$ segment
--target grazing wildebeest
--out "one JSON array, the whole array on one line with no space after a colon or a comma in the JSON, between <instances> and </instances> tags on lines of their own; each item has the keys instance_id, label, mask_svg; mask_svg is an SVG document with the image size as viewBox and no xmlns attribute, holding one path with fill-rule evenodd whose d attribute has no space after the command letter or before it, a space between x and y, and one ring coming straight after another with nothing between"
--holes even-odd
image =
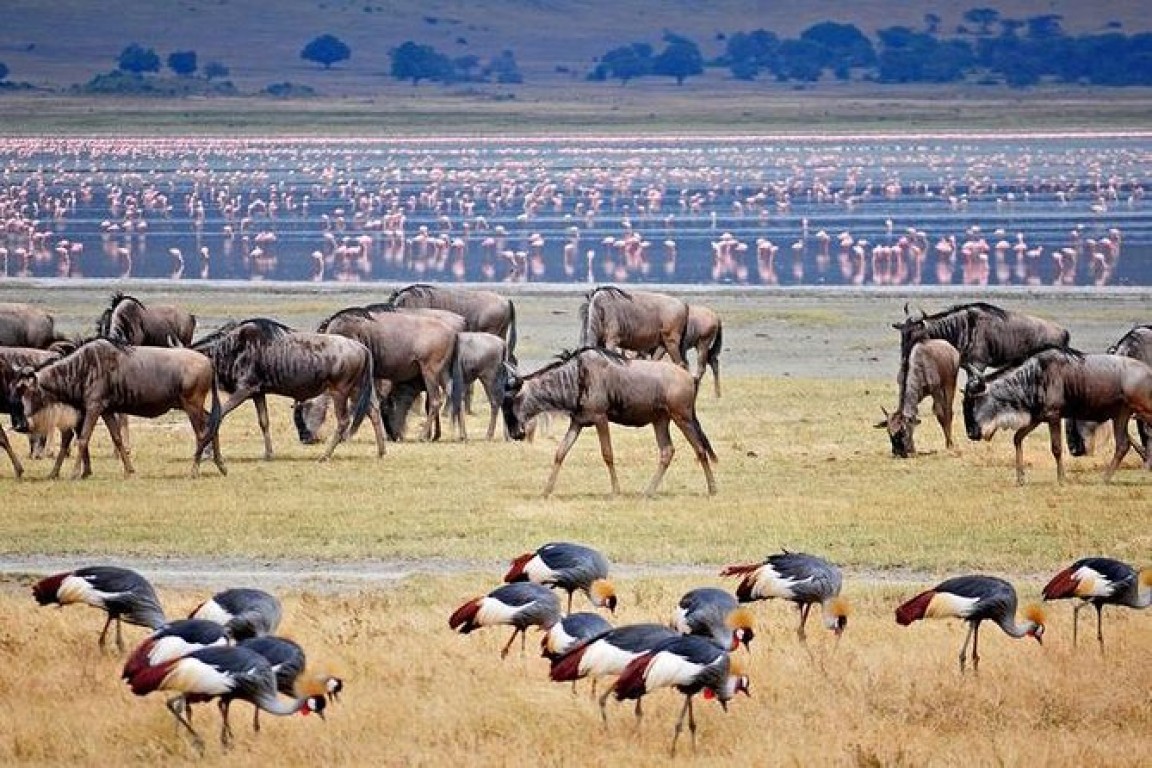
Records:
<instances>
[{"instance_id":1,"label":"grazing wildebeest","mask_svg":"<svg viewBox=\"0 0 1152 768\"><path fill-rule=\"evenodd\" d=\"M38 307L26 304L14 303L0 303L0 347L22 347L43 349L62 338L55 332L54 319L49 313Z\"/></svg>"},{"instance_id":2,"label":"grazing wildebeest","mask_svg":"<svg viewBox=\"0 0 1152 768\"><path fill-rule=\"evenodd\" d=\"M131 346L105 338L95 338L84 342L73 351L36 369L23 369L14 387L21 401L12 418L17 431L45 434L54 428L78 427L78 452L73 477L91 476L89 441L97 419L103 417L123 464L126 476L134 472L130 457L122 442L119 420L107 415L122 414L153 418L178 408L187 413L196 441L191 475L197 476L203 451L211 443L214 460L221 474L226 474L218 443L218 428L221 417L221 406L211 363L193 350ZM211 410L204 411L204 402L211 396ZM62 446L60 457L65 454L67 446Z\"/></svg>"},{"instance_id":3,"label":"grazing wildebeest","mask_svg":"<svg viewBox=\"0 0 1152 768\"><path fill-rule=\"evenodd\" d=\"M58 358L75 347L57 350L55 346L63 344L57 341L49 350L26 347L0 347L0 414L12 414L17 406L18 398L15 393L14 388L18 374L24 368L36 368ZM17 478L23 475L23 467L11 446L2 425L0 425L0 446L8 455ZM34 458L39 458L44 452L46 441L45 436L29 435L31 453ZM66 428L60 430L62 447L69 445L72 437L72 429Z\"/></svg>"},{"instance_id":4,"label":"grazing wildebeest","mask_svg":"<svg viewBox=\"0 0 1152 768\"><path fill-rule=\"evenodd\" d=\"M1107 350L1108 354L1114 354L1134 358L1152 366L1152 325L1142 325L1133 328ZM1069 452L1074 456L1081 456L1091 454L1095 438L1102 423L1093 421L1069 419L1064 422ZM1138 420L1137 425L1139 440L1134 446L1143 459L1152 448L1152 426Z\"/></svg>"},{"instance_id":5,"label":"grazing wildebeest","mask_svg":"<svg viewBox=\"0 0 1152 768\"><path fill-rule=\"evenodd\" d=\"M891 413L884 411L885 419L874 426L887 430L890 439L893 457L906 458L916 455L913 433L915 426L920 423L917 413L919 403L930 395L933 402L933 412L944 434L947 450L954 447L951 430L954 398L960 364L958 351L948 342L938 339L928 339L915 345L910 354L908 369L898 407Z\"/></svg>"},{"instance_id":6,"label":"grazing wildebeest","mask_svg":"<svg viewBox=\"0 0 1152 768\"><path fill-rule=\"evenodd\" d=\"M588 293L579 309L580 327L580 345L646 353L661 347L678 366L686 367L685 356L687 349L685 342L689 308L683 300L666 294L640 291L626 291L614 286L599 286Z\"/></svg>"},{"instance_id":7,"label":"grazing wildebeest","mask_svg":"<svg viewBox=\"0 0 1152 768\"><path fill-rule=\"evenodd\" d=\"M438 440L441 432L440 415L446 391L461 392L462 385L448 386L460 376L457 352L457 332L438 318L417 313L398 311L387 305L373 305L373 308L351 307L343 309L321 322L317 329L319 333L342 336L357 340L369 349L373 357L376 386L381 400L387 400L396 384L418 379L427 393L428 403L423 435L426 440ZM323 422L326 411L326 400L314 399L296 405L296 418L302 439L315 433Z\"/></svg>"},{"instance_id":8,"label":"grazing wildebeest","mask_svg":"<svg viewBox=\"0 0 1152 768\"><path fill-rule=\"evenodd\" d=\"M696 349L696 368L695 379L701 380L710 366L713 372L714 394L718 399L721 395L719 372L719 358L723 344L722 323L718 314L710 308L700 304L689 304L688 320L682 344L683 349ZM660 359L664 354L664 346L658 346L653 353L653 359Z\"/></svg>"},{"instance_id":9,"label":"grazing wildebeest","mask_svg":"<svg viewBox=\"0 0 1152 768\"><path fill-rule=\"evenodd\" d=\"M191 345L196 324L195 316L175 305L159 304L144 305L140 300L132 296L117 292L112 297L109 307L104 310L97 322L97 334L120 340L132 345L169 347Z\"/></svg>"},{"instance_id":10,"label":"grazing wildebeest","mask_svg":"<svg viewBox=\"0 0 1152 768\"><path fill-rule=\"evenodd\" d=\"M972 441L989 440L1000 427L1015 429L1016 471L1018 484L1024 482L1022 440L1040 424L1047 422L1059 481L1063 481L1061 417L1113 422L1116 451L1104 475L1107 482L1129 448L1127 425L1132 415L1152 422L1152 368L1135 359L1107 354L1085 354L1065 348L1049 348L985 377L971 370L964 393L963 408L967 435ZM1152 468L1152 457L1145 456L1145 468Z\"/></svg>"},{"instance_id":11,"label":"grazing wildebeest","mask_svg":"<svg viewBox=\"0 0 1152 768\"><path fill-rule=\"evenodd\" d=\"M517 341L517 328L515 307L510 299L490 291L466 289L426 284L412 284L393 292L387 302L398 308L433 308L451 311L463 317L466 325L465 330L488 332L504 338L510 358L515 361L515 349Z\"/></svg>"},{"instance_id":12,"label":"grazing wildebeest","mask_svg":"<svg viewBox=\"0 0 1152 768\"><path fill-rule=\"evenodd\" d=\"M560 356L557 360L526 376L510 376L502 406L509 435L516 440L524 439L526 422L538 414L549 411L561 411L569 415L569 427L556 452L551 473L544 490L545 497L552 492L562 463L584 427L594 426L599 436L602 456L609 472L613 494L619 493L609 430L609 422L629 426L653 425L660 454L659 465L646 491L649 496L655 493L674 455L668 424L674 421L693 448L705 474L709 495L717 492L710 462L716 461L716 456L697 418L695 410L696 382L685 369L659 361L629 360L611 350L586 347Z\"/></svg>"},{"instance_id":13,"label":"grazing wildebeest","mask_svg":"<svg viewBox=\"0 0 1152 768\"><path fill-rule=\"evenodd\" d=\"M254 403L264 441L264 459L273 458L266 399L268 394L284 396L300 402L323 393L331 395L339 424L320 460L328 460L339 443L353 435L366 415L375 429L378 457L385 453L385 441L375 398L372 355L363 345L353 339L318 333L298 332L276 321L265 318L252 318L223 328L197 341L192 348L212 359L221 388L230 394L222 410L223 417L250 398ZM351 415L347 404L355 397Z\"/></svg>"},{"instance_id":14,"label":"grazing wildebeest","mask_svg":"<svg viewBox=\"0 0 1152 768\"><path fill-rule=\"evenodd\" d=\"M932 338L947 340L960 353L960 366L980 372L990 366L1000 366L1020 360L1041 349L1048 347L1066 347L1070 339L1069 332L1053 322L1017 312L1006 310L984 302L957 305L934 315L910 315L906 304L904 308L906 317L902 323L894 323L893 327L901 332L901 363L899 381L903 382L907 369L909 354L916 343Z\"/></svg>"}]
</instances>

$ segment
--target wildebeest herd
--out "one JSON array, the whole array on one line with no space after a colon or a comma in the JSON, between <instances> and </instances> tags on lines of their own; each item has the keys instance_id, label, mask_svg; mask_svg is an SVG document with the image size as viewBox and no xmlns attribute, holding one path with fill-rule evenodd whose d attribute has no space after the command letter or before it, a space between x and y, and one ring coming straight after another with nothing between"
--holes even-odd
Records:
<instances>
[{"instance_id":1,"label":"wildebeest herd","mask_svg":"<svg viewBox=\"0 0 1152 768\"><path fill-rule=\"evenodd\" d=\"M518 372L515 350L518 334L514 302L493 292L420 284L399 288L384 302L343 308L321 321L315 331L300 331L268 317L231 321L195 340L196 317L184 309L117 293L97 319L95 337L70 341L57 333L52 316L38 306L0 304L0 396L17 432L33 432L33 455L43 453L43 436L58 430L61 444L50 477L56 477L74 439L78 446L74 477L91 475L88 441L102 418L126 473L132 473L126 416L153 417L178 408L187 414L195 436L192 470L196 475L202 457L210 454L222 475L226 470L217 435L221 421L245 401L253 400L264 441L264 459L273 459L266 396L275 394L294 400L293 417L301 442L317 442L330 409L336 422L320 459L326 459L368 419L381 457L388 439L402 439L409 411L422 393L424 398L423 440L441 439L441 411L446 404L457 433L466 440L463 415L473 382L480 380L491 406L487 437L494 437L498 409L503 409L505 436L523 440L541 414L567 414L570 424L556 452L544 495L554 490L559 469L583 428L595 426L614 494L619 492L608 425L654 426L660 461L646 492L655 494L674 454L669 425L677 424L704 470L709 495L715 493L715 453L695 412L700 379L710 367L719 397L719 356L723 342L721 319L712 309L663 293L602 286L589 290L579 308L578 347L531 373ZM901 333L897 407L875 426L886 429L895 457L914 456L918 403L930 397L948 449L952 449L952 406L961 368L968 374L962 397L965 432L971 440L989 440L1001 428L1013 428L1018 482L1023 482L1023 439L1038 426L1048 424L1059 480L1064 479L1062 420L1072 454L1089 453L1101 424L1112 422L1115 450L1105 474L1110 478L1131 445L1127 424L1135 417L1139 432L1136 449L1152 467L1152 325L1131 328L1104 354L1083 353L1070 346L1070 331L1051 321L976 301L932 314L909 311L893 327ZM0 441L19 477L24 468L0 425ZM687 373L689 351L696 349L695 375Z\"/></svg>"}]
</instances>

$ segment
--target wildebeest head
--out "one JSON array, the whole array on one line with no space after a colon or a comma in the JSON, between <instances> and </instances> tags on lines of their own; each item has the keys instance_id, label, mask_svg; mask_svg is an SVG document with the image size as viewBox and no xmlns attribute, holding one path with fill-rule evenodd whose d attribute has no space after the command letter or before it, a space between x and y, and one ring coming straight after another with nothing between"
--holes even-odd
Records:
<instances>
[{"instance_id":1,"label":"wildebeest head","mask_svg":"<svg viewBox=\"0 0 1152 768\"><path fill-rule=\"evenodd\" d=\"M910 313L909 306L906 302L904 308L904 321L892 324L892 328L901 332L901 344L902 355L905 360L909 352L916 344L929 338L925 321L926 313L920 309Z\"/></svg>"},{"instance_id":2,"label":"wildebeest head","mask_svg":"<svg viewBox=\"0 0 1152 768\"><path fill-rule=\"evenodd\" d=\"M45 435L56 429L64 429L75 428L79 422L79 413L74 408L51 399L40 384L34 369L29 367L21 370L13 384L13 392L11 414L13 429L18 433Z\"/></svg>"},{"instance_id":3,"label":"wildebeest head","mask_svg":"<svg viewBox=\"0 0 1152 768\"><path fill-rule=\"evenodd\" d=\"M300 442L307 445L315 444L321 441L320 432L326 417L330 400L328 395L324 394L309 400L295 402L293 409L293 420L297 430Z\"/></svg>"},{"instance_id":4,"label":"wildebeest head","mask_svg":"<svg viewBox=\"0 0 1152 768\"><path fill-rule=\"evenodd\" d=\"M891 442L892 455L897 458L912 458L916 453L913 436L914 427L920 424L920 419L914 416L909 418L899 411L890 414L882 408L885 418L873 425L877 428L886 430Z\"/></svg>"},{"instance_id":5,"label":"wildebeest head","mask_svg":"<svg viewBox=\"0 0 1152 768\"><path fill-rule=\"evenodd\" d=\"M523 380L517 376L515 370L508 366L502 401L502 410L508 434L513 440L522 440L526 437L525 420L523 416Z\"/></svg>"}]
</instances>

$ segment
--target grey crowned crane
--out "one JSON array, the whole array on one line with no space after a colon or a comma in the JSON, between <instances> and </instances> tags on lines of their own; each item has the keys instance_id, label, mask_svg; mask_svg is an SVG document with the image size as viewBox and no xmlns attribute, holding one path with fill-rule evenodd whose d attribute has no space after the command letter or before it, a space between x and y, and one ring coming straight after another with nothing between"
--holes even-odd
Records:
<instances>
[{"instance_id":1,"label":"grey crowned crane","mask_svg":"<svg viewBox=\"0 0 1152 768\"><path fill-rule=\"evenodd\" d=\"M40 605L57 604L61 606L80 603L99 608L106 612L107 618L98 640L99 648L104 649L108 628L115 621L117 647L123 653L124 647L121 630L122 621L156 630L166 623L164 612L153 587L143 576L133 570L112 566L89 566L57 574L41 579L32 587L33 596Z\"/></svg>"},{"instance_id":2,"label":"grey crowned crane","mask_svg":"<svg viewBox=\"0 0 1152 768\"><path fill-rule=\"evenodd\" d=\"M701 636L711 640L720 647L730 651L735 650L742 644L750 651L750 644L754 637L753 619L748 609L740 606L735 596L722 589L706 587L692 590L683 595L673 616L672 625L680 634Z\"/></svg>"},{"instance_id":3,"label":"grey crowned crane","mask_svg":"<svg viewBox=\"0 0 1152 768\"><path fill-rule=\"evenodd\" d=\"M481 627L503 625L511 625L515 630L501 651L501 658L505 658L513 642L519 634L522 638L522 654L524 650L524 631L531 626L538 626L547 631L561 619L559 600L551 590L536 583L512 583L496 588L487 595L469 600L454 611L449 620L450 628L463 634L467 634Z\"/></svg>"},{"instance_id":4,"label":"grey crowned crane","mask_svg":"<svg viewBox=\"0 0 1152 768\"><path fill-rule=\"evenodd\" d=\"M344 686L342 678L310 668L303 648L293 640L283 637L267 635L243 640L237 646L257 652L270 663L275 673L279 692L293 698L300 693L325 695L329 702L337 701ZM259 707L254 712L253 730L259 731Z\"/></svg>"},{"instance_id":5,"label":"grey crowned crane","mask_svg":"<svg viewBox=\"0 0 1152 768\"><path fill-rule=\"evenodd\" d=\"M741 576L742 580L736 590L737 599L742 603L775 598L791 601L797 605L801 618L796 634L803 643L806 639L805 627L812 605L820 605L823 616L824 625L839 638L847 627L849 608L847 600L841 596L842 576L839 568L819 556L786 551L769 556L761 563L728 566L721 571L721 576Z\"/></svg>"},{"instance_id":6,"label":"grey crowned crane","mask_svg":"<svg viewBox=\"0 0 1152 768\"><path fill-rule=\"evenodd\" d=\"M249 638L273 634L279 626L282 614L281 604L277 598L263 590L248 588L233 588L218 593L195 608L187 617L211 620L224 626L233 640L237 642Z\"/></svg>"},{"instance_id":7,"label":"grey crowned crane","mask_svg":"<svg viewBox=\"0 0 1152 768\"><path fill-rule=\"evenodd\" d=\"M748 679L733 663L728 653L706 638L695 636L679 636L662 643L630 662L610 689L618 700L635 699L637 703L635 710L638 720L642 715L640 701L644 695L660 688L674 687L686 698L676 723L670 753L675 756L677 742L686 717L694 750L696 746L696 723L693 710L692 699L698 693L703 692L706 698L716 698L726 712L728 702L738 691L750 696Z\"/></svg>"},{"instance_id":8,"label":"grey crowned crane","mask_svg":"<svg viewBox=\"0 0 1152 768\"><path fill-rule=\"evenodd\" d=\"M504 578L505 583L526 582L558 587L566 591L568 595L567 613L571 613L573 592L583 591L595 607L606 608L614 614L617 603L617 599L614 587L608 579L609 563L603 554L593 548L569 542L551 542L542 546L535 551L522 554L514 559Z\"/></svg>"},{"instance_id":9,"label":"grey crowned crane","mask_svg":"<svg viewBox=\"0 0 1152 768\"><path fill-rule=\"evenodd\" d=\"M1054 576L1044 588L1042 594L1045 600L1079 598L1073 609L1073 646L1077 643L1079 611L1089 604L1093 605L1097 614L1097 640L1102 651L1104 646L1102 631L1102 607L1107 604L1143 609L1152 605L1152 569L1145 569L1138 572L1133 566L1115 559L1100 557L1091 557L1078 560Z\"/></svg>"},{"instance_id":10,"label":"grey crowned crane","mask_svg":"<svg viewBox=\"0 0 1152 768\"><path fill-rule=\"evenodd\" d=\"M203 750L203 741L193 728L185 713L184 702L193 703L217 699L222 718L221 743L229 746L233 736L228 717L230 703L235 700L247 701L259 709L278 716L317 713L322 717L326 702L323 695L313 695L285 701L278 696L276 676L271 664L261 655L253 650L232 646L221 646L200 649L180 658L141 669L131 676L128 681L134 694L143 696L155 691L169 691L177 694L168 700L167 707L180 724L187 729L198 749Z\"/></svg>"},{"instance_id":11,"label":"grey crowned crane","mask_svg":"<svg viewBox=\"0 0 1152 768\"><path fill-rule=\"evenodd\" d=\"M549 678L556 682L576 681L585 677L593 677L593 692L596 678L619 675L631 661L665 641L679 636L675 630L659 624L635 624L615 628L577 644L566 653L552 660ZM606 724L606 701L611 692L610 688L599 700L602 721Z\"/></svg>"},{"instance_id":12,"label":"grey crowned crane","mask_svg":"<svg viewBox=\"0 0 1152 768\"><path fill-rule=\"evenodd\" d=\"M1017 623L1017 595L1013 586L1002 578L980 575L966 575L949 579L909 600L896 609L897 624L906 626L917 620L927 618L961 618L970 625L959 656L960 672L965 670L968 645L972 643L972 671L979 671L978 634L980 625L984 620L992 621L1012 638L1032 637L1042 644L1044 628L1044 611L1039 605L1031 605L1026 608L1024 621Z\"/></svg>"},{"instance_id":13,"label":"grey crowned crane","mask_svg":"<svg viewBox=\"0 0 1152 768\"><path fill-rule=\"evenodd\" d=\"M181 657L205 647L229 645L230 641L225 628L218 623L202 619L179 619L166 624L155 631L134 650L125 663L122 673L122 678L127 680L144 668L150 666L156 666Z\"/></svg>"}]
</instances>

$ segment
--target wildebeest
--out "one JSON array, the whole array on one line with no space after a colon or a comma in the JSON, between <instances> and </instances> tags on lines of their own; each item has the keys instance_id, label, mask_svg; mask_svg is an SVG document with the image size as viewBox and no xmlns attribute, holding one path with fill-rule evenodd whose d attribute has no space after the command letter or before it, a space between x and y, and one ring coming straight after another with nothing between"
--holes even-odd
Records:
<instances>
[{"instance_id":1,"label":"wildebeest","mask_svg":"<svg viewBox=\"0 0 1152 768\"><path fill-rule=\"evenodd\" d=\"M355 339L367 347L373 358L376 386L381 400L387 400L396 384L418 379L428 395L428 414L423 431L424 439L434 440L440 438L440 413L449 384L459 378L456 330L435 317L401 311L385 305L371 307L351 307L340 310L319 324L316 332ZM321 399L311 400L296 405L296 418L302 439L315 434L324 418L327 404ZM458 384L453 390L459 393L463 386Z\"/></svg>"},{"instance_id":2,"label":"wildebeest","mask_svg":"<svg viewBox=\"0 0 1152 768\"><path fill-rule=\"evenodd\" d=\"M608 469L613 493L619 493L608 423L630 426L653 425L660 454L659 465L646 491L649 496L655 493L674 455L668 424L674 421L693 448L705 474L709 495L717 492L710 462L716 461L716 456L697 418L695 407L696 382L685 369L659 361L629 360L611 350L585 347L572 352L561 354L557 360L526 376L510 376L502 406L508 433L515 441L524 439L526 422L538 414L549 411L562 411L570 417L568 429L556 452L551 473L544 490L545 497L552 492L562 463L584 427L595 426L599 437L602 457Z\"/></svg>"},{"instance_id":3,"label":"wildebeest","mask_svg":"<svg viewBox=\"0 0 1152 768\"><path fill-rule=\"evenodd\" d=\"M960 364L958 351L948 342L937 339L928 339L915 345L910 354L908 369L897 408L891 413L885 412L885 420L877 423L875 427L886 429L890 438L893 457L907 458L915 455L914 428L921 422L917 415L919 402L930 396L933 402L933 412L944 434L947 450L954 447L951 430L954 398Z\"/></svg>"},{"instance_id":4,"label":"wildebeest","mask_svg":"<svg viewBox=\"0 0 1152 768\"><path fill-rule=\"evenodd\" d=\"M1061 417L1114 422L1115 454L1105 472L1105 480L1109 480L1130 446L1126 427L1132 415L1152 422L1152 368L1132 358L1103 354L1084 354L1067 348L1051 348L1038 352L1019 363L1008 366L985 377L971 370L964 393L963 408L967 435L972 440L990 440L1000 427L1014 429L1017 480L1021 485L1024 480L1022 443L1026 436L1042 423L1047 423L1059 482L1064 480L1062 456ZM1152 457L1145 457L1145 468L1152 468Z\"/></svg>"},{"instance_id":5,"label":"wildebeest","mask_svg":"<svg viewBox=\"0 0 1152 768\"><path fill-rule=\"evenodd\" d=\"M39 349L27 347L0 347L0 414L13 414L19 400L14 389L19 372L25 368L35 368L57 359L75 347L69 343L63 349L64 342L56 342L51 349ZM11 446L2 425L0 425L0 447L7 453L12 464L16 477L22 477L23 467ZM30 435L30 447L33 458L39 458L45 449L46 437L41 435ZM62 446L66 447L71 441L73 431L69 428L60 429ZM57 349L58 344L63 348Z\"/></svg>"},{"instance_id":6,"label":"wildebeest","mask_svg":"<svg viewBox=\"0 0 1152 768\"><path fill-rule=\"evenodd\" d=\"M723 344L722 323L718 314L710 308L699 304L689 304L688 320L682 345L683 349L696 349L696 372L694 376L698 381L702 379L708 368L712 368L715 397L720 397L721 393L719 374L719 358ZM664 346L658 346L653 354L654 359L660 359L664 353Z\"/></svg>"},{"instance_id":7,"label":"wildebeest","mask_svg":"<svg viewBox=\"0 0 1152 768\"><path fill-rule=\"evenodd\" d=\"M465 330L488 332L504 338L509 355L514 362L517 340L517 328L515 306L511 300L494 292L424 284L413 284L394 291L387 301L398 308L433 308L451 311L463 317L466 325Z\"/></svg>"},{"instance_id":8,"label":"wildebeest","mask_svg":"<svg viewBox=\"0 0 1152 768\"><path fill-rule=\"evenodd\" d=\"M212 443L214 460L221 474L226 474L218 443L218 428L221 417L221 406L211 363L193 350L132 346L104 338L95 338L80 344L74 351L37 369L23 369L15 385L21 403L12 417L16 431L45 434L53 428L78 427L78 452L73 477L91 476L89 441L97 419L103 416L128 476L135 471L121 437L119 420L106 415L123 414L154 418L178 407L188 415L196 441L191 475L198 476L202 453ZM204 402L210 395L211 409L205 413Z\"/></svg>"},{"instance_id":9,"label":"wildebeest","mask_svg":"<svg viewBox=\"0 0 1152 768\"><path fill-rule=\"evenodd\" d=\"M196 317L180 307L167 304L145 304L135 297L118 292L112 296L109 306L102 313L97 322L96 330L98 335L121 340L131 345L168 347L191 345L196 325Z\"/></svg>"},{"instance_id":10,"label":"wildebeest","mask_svg":"<svg viewBox=\"0 0 1152 768\"><path fill-rule=\"evenodd\" d=\"M1041 349L1048 347L1066 347L1070 339L1069 331L1050 321L999 307L982 302L957 305L933 315L910 315L905 304L905 320L892 326L901 332L901 363L899 381L904 380L910 352L918 342L931 338L947 340L959 353L961 366L981 372L990 366L1000 366L1020 360Z\"/></svg>"},{"instance_id":11,"label":"wildebeest","mask_svg":"<svg viewBox=\"0 0 1152 768\"><path fill-rule=\"evenodd\" d=\"M54 319L47 311L32 305L17 303L0 303L0 347L24 347L42 349L63 338L56 333Z\"/></svg>"},{"instance_id":12,"label":"wildebeest","mask_svg":"<svg viewBox=\"0 0 1152 768\"><path fill-rule=\"evenodd\" d=\"M367 415L375 429L378 457L384 454L385 442L376 402L371 353L357 340L327 334L300 332L268 318L252 318L223 328L197 341L192 348L212 359L221 388L230 394L222 410L223 417L250 398L254 403L264 441L264 459L273 458L266 399L268 394L284 396L300 402L324 393L330 394L336 411L338 424L321 459L328 460L339 443L352 435ZM347 403L355 397L351 414Z\"/></svg>"},{"instance_id":13,"label":"wildebeest","mask_svg":"<svg viewBox=\"0 0 1152 768\"><path fill-rule=\"evenodd\" d=\"M678 366L686 367L685 356L687 349L685 342L689 311L687 303L676 297L661 293L638 291L626 291L614 286L600 286L587 293L579 309L581 346L602 347L617 351L626 350L647 354L660 346Z\"/></svg>"},{"instance_id":14,"label":"wildebeest","mask_svg":"<svg viewBox=\"0 0 1152 768\"><path fill-rule=\"evenodd\" d=\"M1152 325L1141 325L1131 329L1107 350L1108 354L1114 354L1134 358L1152 366ZM1065 423L1065 430L1069 451L1073 456L1082 456L1090 453L1097 433L1102 424L1094 421L1067 419ZM1145 459L1152 448L1152 426L1138 420L1137 425L1140 440L1134 447Z\"/></svg>"}]
</instances>

